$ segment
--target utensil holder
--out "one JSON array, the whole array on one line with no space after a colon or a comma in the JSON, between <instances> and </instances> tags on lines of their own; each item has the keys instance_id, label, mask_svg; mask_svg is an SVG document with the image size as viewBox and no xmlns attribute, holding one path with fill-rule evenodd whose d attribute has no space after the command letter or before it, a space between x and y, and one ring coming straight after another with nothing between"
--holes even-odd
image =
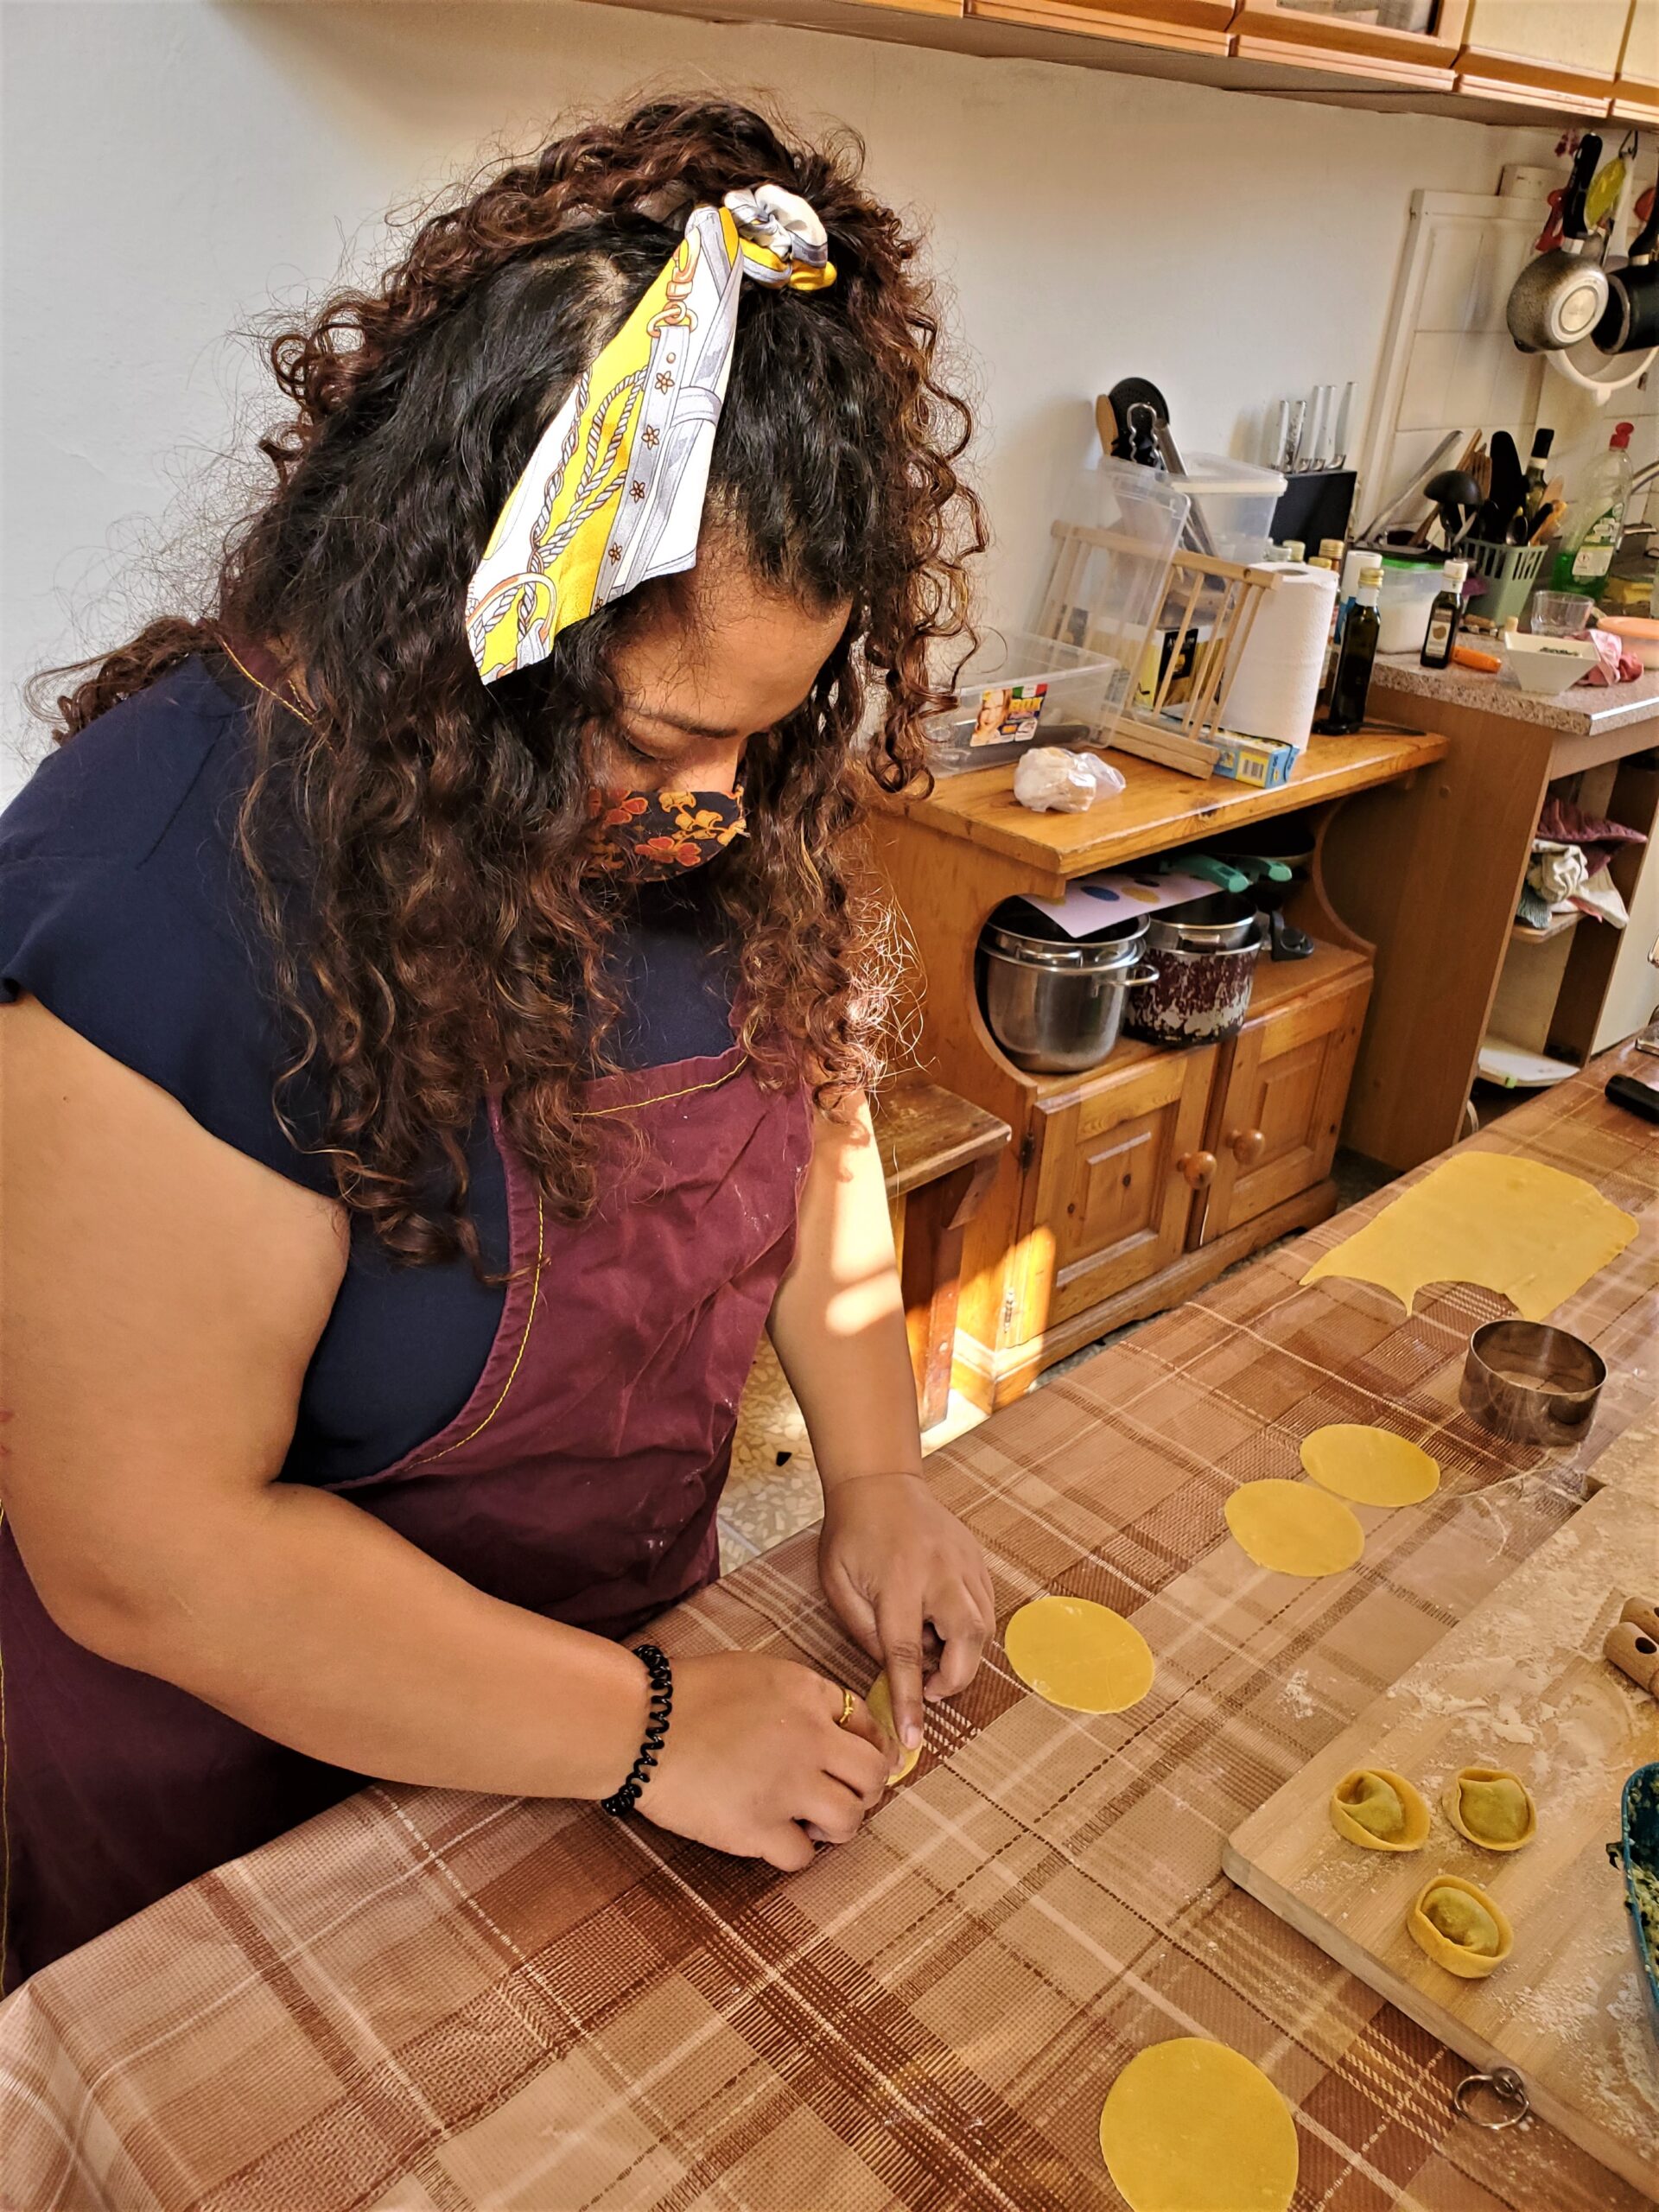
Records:
<instances>
[{"instance_id":1,"label":"utensil holder","mask_svg":"<svg viewBox=\"0 0 1659 2212\"><path fill-rule=\"evenodd\" d=\"M1511 617L1519 617L1536 585L1552 547L1546 545L1514 545L1466 538L1458 550L1487 582L1487 590L1474 604L1474 610L1498 628Z\"/></svg>"}]
</instances>

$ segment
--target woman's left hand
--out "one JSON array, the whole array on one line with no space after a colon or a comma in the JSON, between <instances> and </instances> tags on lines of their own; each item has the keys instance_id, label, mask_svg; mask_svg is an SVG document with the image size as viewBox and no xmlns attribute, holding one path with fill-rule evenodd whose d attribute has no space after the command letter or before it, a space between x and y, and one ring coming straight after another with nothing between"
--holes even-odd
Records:
<instances>
[{"instance_id":1,"label":"woman's left hand","mask_svg":"<svg viewBox=\"0 0 1659 2212\"><path fill-rule=\"evenodd\" d=\"M931 1496L923 1476L868 1476L844 1478L828 1488L819 1557L823 1587L839 1619L868 1654L886 1667L896 1727L906 1750L921 1745L923 1701L956 1695L971 1681L995 1625L995 1602L990 1579L978 1545L962 1524Z\"/></svg>"}]
</instances>

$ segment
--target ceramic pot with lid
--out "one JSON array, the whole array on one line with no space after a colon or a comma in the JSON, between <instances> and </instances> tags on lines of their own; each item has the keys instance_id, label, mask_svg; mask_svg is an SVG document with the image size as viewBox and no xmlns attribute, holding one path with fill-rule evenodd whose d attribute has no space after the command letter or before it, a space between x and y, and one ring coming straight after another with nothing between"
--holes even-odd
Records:
<instances>
[{"instance_id":1,"label":"ceramic pot with lid","mask_svg":"<svg viewBox=\"0 0 1659 2212\"><path fill-rule=\"evenodd\" d=\"M1116 1046L1129 988L1154 980L1158 969L1144 957L1148 927L1145 917L1134 917L1081 939L1071 938L1025 900L1014 899L999 907L983 928L979 944L981 995L987 1021L997 1042L1016 1065L1033 1072L1079 1072L1100 1065Z\"/></svg>"},{"instance_id":2,"label":"ceramic pot with lid","mask_svg":"<svg viewBox=\"0 0 1659 2212\"><path fill-rule=\"evenodd\" d=\"M1126 1025L1135 1036L1176 1047L1215 1043L1236 1035L1247 1016L1255 964L1266 942L1267 931L1253 899L1224 892L1154 914L1148 924L1148 949L1158 965L1158 977L1130 991Z\"/></svg>"}]
</instances>

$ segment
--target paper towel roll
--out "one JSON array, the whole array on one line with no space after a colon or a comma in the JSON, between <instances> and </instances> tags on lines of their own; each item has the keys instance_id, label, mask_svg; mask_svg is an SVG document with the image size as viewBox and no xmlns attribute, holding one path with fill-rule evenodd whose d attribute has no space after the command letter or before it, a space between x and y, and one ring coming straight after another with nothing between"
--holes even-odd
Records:
<instances>
[{"instance_id":1,"label":"paper towel roll","mask_svg":"<svg viewBox=\"0 0 1659 2212\"><path fill-rule=\"evenodd\" d=\"M1303 749L1307 742L1318 696L1338 585L1336 572L1300 564L1277 564L1270 571L1281 580L1258 607L1226 700L1224 722L1230 730Z\"/></svg>"}]
</instances>

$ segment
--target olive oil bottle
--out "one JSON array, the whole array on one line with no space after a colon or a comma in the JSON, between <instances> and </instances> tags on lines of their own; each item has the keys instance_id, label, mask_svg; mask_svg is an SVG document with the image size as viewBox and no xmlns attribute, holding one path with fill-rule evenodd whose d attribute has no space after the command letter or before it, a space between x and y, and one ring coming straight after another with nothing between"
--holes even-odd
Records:
<instances>
[{"instance_id":1,"label":"olive oil bottle","mask_svg":"<svg viewBox=\"0 0 1659 2212\"><path fill-rule=\"evenodd\" d=\"M1362 569L1357 595L1343 625L1341 643L1332 685L1330 709L1321 727L1325 734L1350 734L1362 727L1380 630L1378 609L1383 573L1380 563Z\"/></svg>"}]
</instances>

